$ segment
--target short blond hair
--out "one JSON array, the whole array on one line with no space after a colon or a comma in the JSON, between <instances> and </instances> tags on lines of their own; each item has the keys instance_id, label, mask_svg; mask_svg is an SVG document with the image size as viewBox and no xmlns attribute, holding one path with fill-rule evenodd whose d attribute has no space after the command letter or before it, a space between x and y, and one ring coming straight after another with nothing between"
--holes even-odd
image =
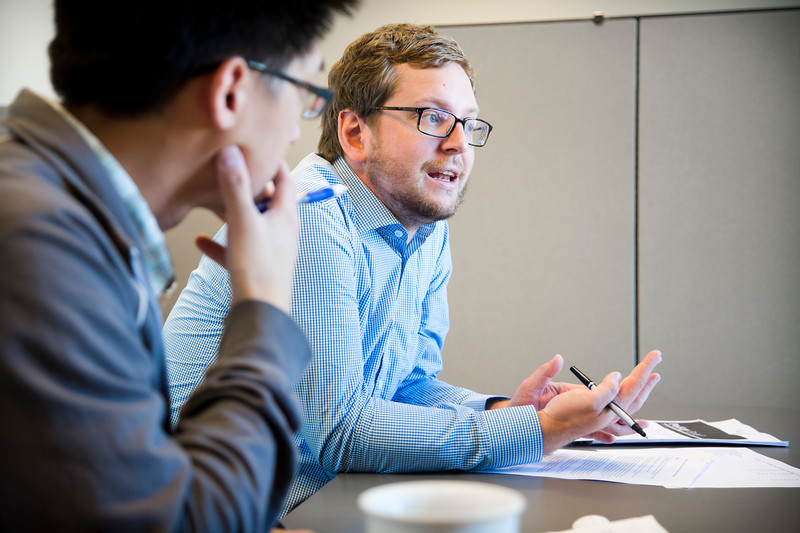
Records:
<instances>
[{"instance_id":1,"label":"short blond hair","mask_svg":"<svg viewBox=\"0 0 800 533\"><path fill-rule=\"evenodd\" d=\"M439 34L434 27L409 24L389 24L363 35L346 48L341 59L332 66L328 78L329 87L334 93L334 98L322 117L322 130L318 151L326 159L332 162L344 154L338 139L338 114L347 108L366 120L374 113L374 108L383 105L396 90L396 65L407 64L415 68L436 68L451 62L459 64L467 75L474 89L473 71L461 48L453 39Z\"/></svg>"}]
</instances>

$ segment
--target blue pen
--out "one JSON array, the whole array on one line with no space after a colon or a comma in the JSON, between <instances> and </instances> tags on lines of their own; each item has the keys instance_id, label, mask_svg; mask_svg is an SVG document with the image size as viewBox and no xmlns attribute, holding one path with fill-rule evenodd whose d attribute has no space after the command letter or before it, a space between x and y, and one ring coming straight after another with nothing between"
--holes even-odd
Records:
<instances>
[{"instance_id":1,"label":"blue pen","mask_svg":"<svg viewBox=\"0 0 800 533\"><path fill-rule=\"evenodd\" d=\"M340 184L335 184L333 185L305 193L298 194L297 199L297 204L312 203L340 196L347 191L347 186ZM263 213L268 209L270 198L265 198L257 203L256 205L259 211Z\"/></svg>"}]
</instances>

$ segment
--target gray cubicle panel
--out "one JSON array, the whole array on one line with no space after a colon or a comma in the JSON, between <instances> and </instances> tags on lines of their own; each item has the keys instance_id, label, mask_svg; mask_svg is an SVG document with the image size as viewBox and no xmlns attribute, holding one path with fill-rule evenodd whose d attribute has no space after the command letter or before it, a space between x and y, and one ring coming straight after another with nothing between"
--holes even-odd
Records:
<instances>
[{"instance_id":1,"label":"gray cubicle panel","mask_svg":"<svg viewBox=\"0 0 800 533\"><path fill-rule=\"evenodd\" d=\"M485 392L512 394L520 381L557 352L598 380L611 370L632 368L635 360L635 160L636 20L611 20L598 25L590 21L439 27L439 32L455 37L474 66L480 115L494 126L487 146L476 149L476 160L463 206L450 221L454 270L449 287L451 329L445 344L443 379ZM559 377L575 381L566 369Z\"/></svg>"},{"instance_id":2,"label":"gray cubicle panel","mask_svg":"<svg viewBox=\"0 0 800 533\"><path fill-rule=\"evenodd\" d=\"M665 381L656 394L666 400L738 405L793 406L800 404L800 312L800 10L642 19L641 27L639 162L639 237L640 343L662 346L668 361L662 371Z\"/></svg>"},{"instance_id":3,"label":"gray cubicle panel","mask_svg":"<svg viewBox=\"0 0 800 533\"><path fill-rule=\"evenodd\" d=\"M451 221L454 272L450 287L452 329L446 344L444 378L485 390L508 392L539 363L557 351L598 379L610 369L627 370L652 347L664 351L663 380L654 394L661 400L680 403L781 406L800 403L800 272L800 10L606 20L600 24L580 21L439 28L459 41L475 67L481 115L496 127L487 146L479 150L464 206Z\"/></svg>"}]
</instances>

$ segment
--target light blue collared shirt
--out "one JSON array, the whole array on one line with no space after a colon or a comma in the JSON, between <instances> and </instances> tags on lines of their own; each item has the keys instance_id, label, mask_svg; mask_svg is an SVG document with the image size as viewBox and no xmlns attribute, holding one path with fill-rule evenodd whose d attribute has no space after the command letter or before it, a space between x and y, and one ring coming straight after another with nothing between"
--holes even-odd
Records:
<instances>
[{"instance_id":1,"label":"light blue collared shirt","mask_svg":"<svg viewBox=\"0 0 800 533\"><path fill-rule=\"evenodd\" d=\"M489 469L541 460L542 454L541 430L535 408L531 406L484 410L488 396L441 382L437 376L442 367L441 352L448 328L447 284L452 270L448 225L444 220L421 227L408 243L408 232L340 158L332 165L317 155L307 156L294 171L301 192L343 182L349 192L338 198L299 207L300 230L299 251L292 297L292 314L309 338L315 356L297 386L305 421L296 441L300 451L300 468L284 509L285 514L341 471L384 472ZM174 422L183 402L202 379L206 368L213 362L231 297L227 274L212 261L204 257L165 324L164 334ZM224 227L218 238L224 240Z\"/></svg>"}]
</instances>

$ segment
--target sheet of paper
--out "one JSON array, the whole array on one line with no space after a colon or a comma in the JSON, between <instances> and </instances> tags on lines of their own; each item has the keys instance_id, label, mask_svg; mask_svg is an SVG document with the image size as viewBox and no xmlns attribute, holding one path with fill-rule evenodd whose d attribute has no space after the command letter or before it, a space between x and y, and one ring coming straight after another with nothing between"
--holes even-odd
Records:
<instances>
[{"instance_id":1,"label":"sheet of paper","mask_svg":"<svg viewBox=\"0 0 800 533\"><path fill-rule=\"evenodd\" d=\"M705 451L711 453L713 457L713 461L707 470L692 484L691 488L744 488L767 487L800 487L800 468L796 468L780 461L763 455L747 448L731 447L723 448L697 448L698 451Z\"/></svg>"},{"instance_id":2,"label":"sheet of paper","mask_svg":"<svg viewBox=\"0 0 800 533\"><path fill-rule=\"evenodd\" d=\"M689 487L711 463L711 453L689 449L621 449L617 448L589 449L572 449L560 449L548 455L540 462L504 468L487 472L567 479L595 480L624 483L682 488Z\"/></svg>"},{"instance_id":3,"label":"sheet of paper","mask_svg":"<svg viewBox=\"0 0 800 533\"><path fill-rule=\"evenodd\" d=\"M745 448L737 447L711 447L630 449L609 447L561 449L545 457L541 462L503 468L486 472L566 479L594 480L644 485L656 485L671 488L744 488L767 487L800 487L800 469Z\"/></svg>"},{"instance_id":4,"label":"sheet of paper","mask_svg":"<svg viewBox=\"0 0 800 533\"><path fill-rule=\"evenodd\" d=\"M652 444L669 443L692 444L732 444L753 445L788 446L790 442L781 440L769 434L760 432L753 428L735 419L711 422L702 420L674 421L656 420L650 421L646 430L647 438L634 434L618 437L613 445L620 444ZM578 442L584 444L603 445L594 441L583 440Z\"/></svg>"}]
</instances>

